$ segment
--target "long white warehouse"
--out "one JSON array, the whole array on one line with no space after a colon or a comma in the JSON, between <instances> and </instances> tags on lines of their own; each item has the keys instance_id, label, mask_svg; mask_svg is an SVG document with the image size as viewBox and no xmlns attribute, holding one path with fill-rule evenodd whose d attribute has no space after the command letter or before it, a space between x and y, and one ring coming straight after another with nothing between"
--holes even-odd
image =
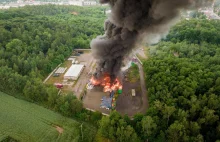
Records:
<instances>
[{"instance_id":1,"label":"long white warehouse","mask_svg":"<svg viewBox=\"0 0 220 142\"><path fill-rule=\"evenodd\" d=\"M84 68L84 65L77 64L73 64L68 70L65 74L64 77L64 79L68 79L77 80Z\"/></svg>"}]
</instances>

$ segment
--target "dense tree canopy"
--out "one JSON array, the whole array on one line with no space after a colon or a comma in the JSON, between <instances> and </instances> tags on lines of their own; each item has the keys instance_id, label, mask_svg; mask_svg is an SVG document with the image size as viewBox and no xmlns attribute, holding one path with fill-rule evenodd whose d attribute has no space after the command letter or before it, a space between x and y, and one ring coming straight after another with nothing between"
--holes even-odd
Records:
<instances>
[{"instance_id":1,"label":"dense tree canopy","mask_svg":"<svg viewBox=\"0 0 220 142\"><path fill-rule=\"evenodd\" d=\"M114 141L119 142L138 142L140 141L137 135L132 127L133 126L128 125L126 121L122 118L118 112L114 111L113 111L110 116L111 117L103 117L101 121L100 122L99 132L103 137L108 138Z\"/></svg>"},{"instance_id":2,"label":"dense tree canopy","mask_svg":"<svg viewBox=\"0 0 220 142\"><path fill-rule=\"evenodd\" d=\"M61 63L72 54L73 49L80 48L90 48L89 46L90 40L98 35L103 34L103 22L106 15L103 13L103 7L86 7L86 8L74 6L66 6L45 5L41 6L27 6L20 8L13 8L6 10L0 10L0 84L0 91L40 104L59 112L64 115L69 116L76 116L85 121L91 121L95 122L100 118L100 114L95 113L90 115L87 111L82 108L82 102L71 94L65 95L67 96L58 95L58 91L54 86L50 86L43 84L42 80L59 64Z\"/></svg>"},{"instance_id":3,"label":"dense tree canopy","mask_svg":"<svg viewBox=\"0 0 220 142\"><path fill-rule=\"evenodd\" d=\"M161 132L166 134L165 138L169 141L215 141L220 139L218 128L219 126L220 107L219 103L220 99L219 81L220 75L220 52L219 43L220 39L219 28L219 21L208 21L193 20L189 21L185 21L178 24L172 29L166 40L168 42L162 42L155 46L149 49L150 60L145 61L144 65L146 76L146 81L148 88L148 92L150 103L150 108L147 112L147 115L151 116L157 127L157 131L153 134L155 135L154 140L160 139L161 135Z\"/></svg>"},{"instance_id":4,"label":"dense tree canopy","mask_svg":"<svg viewBox=\"0 0 220 142\"><path fill-rule=\"evenodd\" d=\"M220 30L219 21L217 20L210 20L212 21L197 19L192 19L194 20L190 20L190 22L187 20L182 21L173 28L171 30L169 35L167 36L166 41L178 42L187 41L188 43L192 43L199 44L203 42L205 42L213 44L220 44Z\"/></svg>"},{"instance_id":5,"label":"dense tree canopy","mask_svg":"<svg viewBox=\"0 0 220 142\"><path fill-rule=\"evenodd\" d=\"M0 11L0 59L1 75L6 76L4 72L17 77L12 77L11 80L1 81L5 82L5 86L9 86L1 89L3 91L13 91L14 85L10 83L20 79L20 87L17 91L21 92L25 85L23 81L29 78L37 78L41 79L53 70L57 65L61 63L71 54L73 49L78 48L89 48L89 44L90 40L103 32L102 23L105 16L101 8L88 8L84 9L80 7L47 5L43 6L28 6L23 8L4 10ZM11 84L11 88L9 84ZM3 70L10 70L6 71Z\"/></svg>"}]
</instances>

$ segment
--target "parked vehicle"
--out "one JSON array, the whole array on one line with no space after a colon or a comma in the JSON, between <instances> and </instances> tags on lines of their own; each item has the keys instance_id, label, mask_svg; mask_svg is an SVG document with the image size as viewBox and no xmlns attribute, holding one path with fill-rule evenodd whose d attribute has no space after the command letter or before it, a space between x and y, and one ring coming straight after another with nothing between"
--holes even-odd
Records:
<instances>
[{"instance_id":1,"label":"parked vehicle","mask_svg":"<svg viewBox=\"0 0 220 142\"><path fill-rule=\"evenodd\" d=\"M56 73L55 74L54 72L53 77L59 77L60 74Z\"/></svg>"},{"instance_id":2,"label":"parked vehicle","mask_svg":"<svg viewBox=\"0 0 220 142\"><path fill-rule=\"evenodd\" d=\"M57 87L55 88L62 89L63 88L63 84L59 83L58 83L53 84Z\"/></svg>"}]
</instances>

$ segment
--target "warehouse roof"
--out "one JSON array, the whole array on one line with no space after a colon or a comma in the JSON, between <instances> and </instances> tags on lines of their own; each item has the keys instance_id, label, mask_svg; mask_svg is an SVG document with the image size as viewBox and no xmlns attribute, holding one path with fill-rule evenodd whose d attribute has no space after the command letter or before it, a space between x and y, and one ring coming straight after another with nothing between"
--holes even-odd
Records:
<instances>
[{"instance_id":1,"label":"warehouse roof","mask_svg":"<svg viewBox=\"0 0 220 142\"><path fill-rule=\"evenodd\" d=\"M65 74L64 77L68 77L66 76L70 77L68 76L74 77L78 77L80 74L84 66L85 65L75 64L71 66Z\"/></svg>"}]
</instances>

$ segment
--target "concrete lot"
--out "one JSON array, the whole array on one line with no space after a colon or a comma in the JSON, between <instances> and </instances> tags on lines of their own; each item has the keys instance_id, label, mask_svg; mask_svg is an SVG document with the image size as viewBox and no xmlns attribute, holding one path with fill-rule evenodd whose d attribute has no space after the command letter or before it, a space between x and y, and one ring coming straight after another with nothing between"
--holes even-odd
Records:
<instances>
[{"instance_id":1,"label":"concrete lot","mask_svg":"<svg viewBox=\"0 0 220 142\"><path fill-rule=\"evenodd\" d=\"M86 95L84 96L83 103L85 108L88 108L94 110L99 111L103 113L108 114L110 113L110 110L107 110L103 108L100 108L101 100L103 96L109 96L109 93L105 93L103 92L101 87L94 87L94 89L90 90L88 90Z\"/></svg>"},{"instance_id":2,"label":"concrete lot","mask_svg":"<svg viewBox=\"0 0 220 142\"><path fill-rule=\"evenodd\" d=\"M116 110L122 114L124 115L127 114L128 116L132 116L138 112L143 113L145 113L141 111L142 104L143 106L142 99L142 95L140 86L140 82L139 81L134 83L126 82L128 81L123 81L123 93L120 95L119 96L116 102ZM136 95L137 96L131 96L131 89L135 89Z\"/></svg>"},{"instance_id":3,"label":"concrete lot","mask_svg":"<svg viewBox=\"0 0 220 142\"><path fill-rule=\"evenodd\" d=\"M132 83L128 81L125 81L122 77L123 87L123 93L120 95L118 97L116 101L116 110L123 115L127 114L127 115L131 117L137 113L139 112L141 113L145 113L146 111L147 110L142 108L147 108L145 101L141 100L146 98L142 97L142 93L140 80L135 81L137 82ZM94 110L99 111L103 113L109 114L110 112L111 111L101 108L100 109L101 100L103 96L105 96L109 97L109 93L104 93L102 87L93 87L95 88L91 90L87 90L87 94L84 96L83 103L85 108L88 108ZM135 88L136 96L132 97L131 94L131 90Z\"/></svg>"},{"instance_id":4,"label":"concrete lot","mask_svg":"<svg viewBox=\"0 0 220 142\"><path fill-rule=\"evenodd\" d=\"M84 70L83 71L77 81L73 89L72 90L77 97L78 98L80 98L80 96L82 93L86 85L91 77L92 76L87 74L90 72L94 72L92 71L95 70L94 64L95 66L95 61L90 51L87 51L85 52L79 56L78 55L77 59L79 62L79 64L84 64L85 66Z\"/></svg>"}]
</instances>

